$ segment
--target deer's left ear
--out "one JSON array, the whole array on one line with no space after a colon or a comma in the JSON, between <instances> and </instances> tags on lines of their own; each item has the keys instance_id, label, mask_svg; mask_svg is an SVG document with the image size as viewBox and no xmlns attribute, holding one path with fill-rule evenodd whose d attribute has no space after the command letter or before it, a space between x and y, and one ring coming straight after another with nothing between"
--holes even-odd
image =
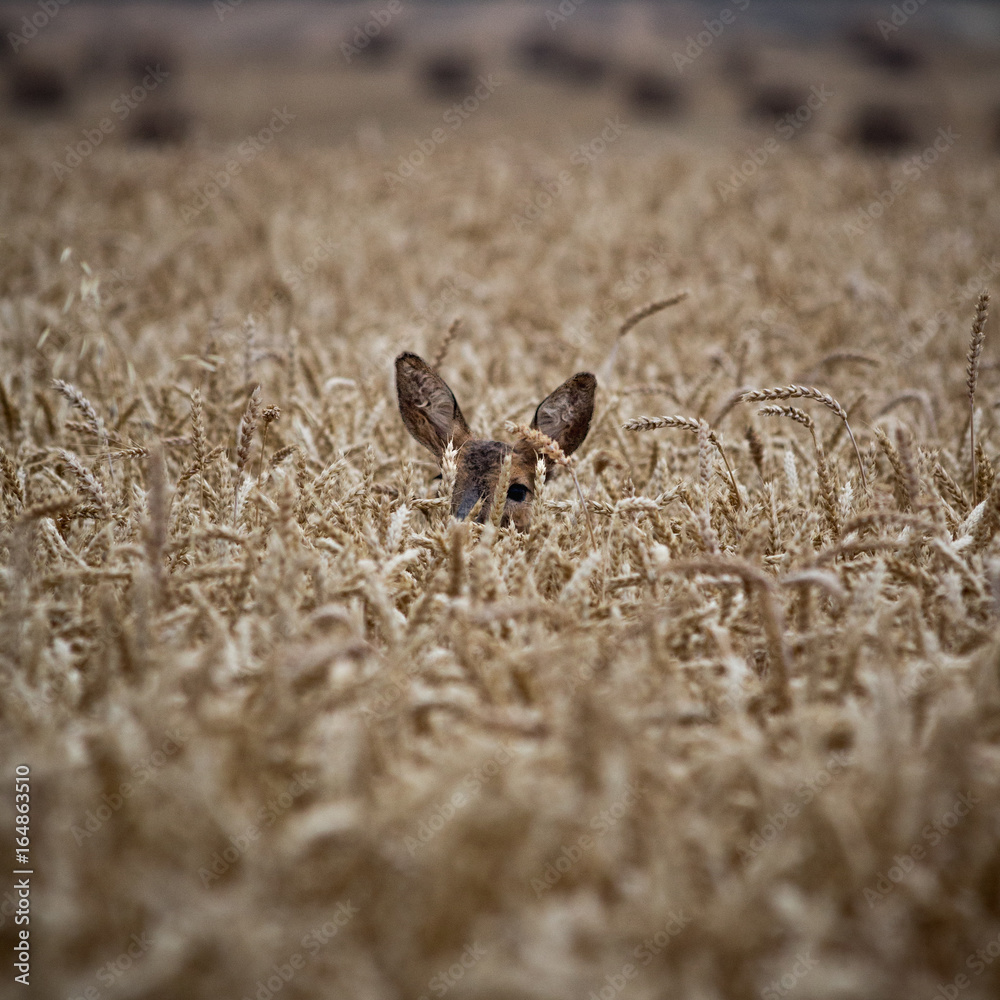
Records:
<instances>
[{"instance_id":1,"label":"deer's left ear","mask_svg":"<svg viewBox=\"0 0 1000 1000\"><path fill-rule=\"evenodd\" d=\"M558 443L565 454L570 455L582 444L588 433L593 413L597 382L593 373L581 372L571 377L543 400L536 410L531 426L540 430Z\"/></svg>"}]
</instances>

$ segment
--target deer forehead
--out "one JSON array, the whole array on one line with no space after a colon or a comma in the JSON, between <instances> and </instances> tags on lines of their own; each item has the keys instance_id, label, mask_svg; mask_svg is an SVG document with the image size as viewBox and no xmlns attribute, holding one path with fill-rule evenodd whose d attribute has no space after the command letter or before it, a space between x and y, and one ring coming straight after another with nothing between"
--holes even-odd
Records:
<instances>
[{"instance_id":1,"label":"deer forehead","mask_svg":"<svg viewBox=\"0 0 1000 1000\"><path fill-rule=\"evenodd\" d=\"M458 474L464 478L470 478L476 481L488 480L497 476L503 461L507 455L513 453L511 472L512 479L518 476L531 476L534 466L510 444L493 440L473 439L464 443L458 452L457 459Z\"/></svg>"}]
</instances>

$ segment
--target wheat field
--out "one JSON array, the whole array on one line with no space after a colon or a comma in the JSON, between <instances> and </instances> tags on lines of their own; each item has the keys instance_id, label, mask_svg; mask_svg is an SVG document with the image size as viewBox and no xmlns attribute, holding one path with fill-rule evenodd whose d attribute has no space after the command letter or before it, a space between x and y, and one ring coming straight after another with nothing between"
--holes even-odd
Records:
<instances>
[{"instance_id":1,"label":"wheat field","mask_svg":"<svg viewBox=\"0 0 1000 1000\"><path fill-rule=\"evenodd\" d=\"M0 740L4 776L31 768L31 991L44 998L566 998L990 998L1000 991L1000 505L997 342L983 291L998 287L1000 215L996 159L944 155L914 180L900 164L818 144L787 142L733 185L744 151L624 141L589 159L558 143L499 134L441 145L411 179L385 177L413 149L359 139L330 148L274 141L221 185L227 153L197 143L153 151L110 144L57 179L62 142L27 130L0 151L2 565ZM582 370L599 378L593 428L573 462L587 510L567 473L546 482L529 532L450 521L449 482L405 431L396 408L391 361L405 349L439 361L475 433L502 439L561 381ZM4 955L15 948L17 895L6 892L0 911ZM13 781L0 799L1 829L14 828ZM901 178L904 190L880 211L869 208ZM681 302L635 313L686 290Z\"/></svg>"}]
</instances>

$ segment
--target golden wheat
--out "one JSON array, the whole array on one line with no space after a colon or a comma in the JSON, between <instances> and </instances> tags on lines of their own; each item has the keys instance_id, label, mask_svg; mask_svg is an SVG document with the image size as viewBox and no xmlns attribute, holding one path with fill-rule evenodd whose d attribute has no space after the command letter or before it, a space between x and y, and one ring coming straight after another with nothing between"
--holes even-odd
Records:
<instances>
[{"instance_id":1,"label":"golden wheat","mask_svg":"<svg viewBox=\"0 0 1000 1000\"><path fill-rule=\"evenodd\" d=\"M995 164L942 158L865 239L844 230L894 168L796 140L723 203L712 182L732 169L728 152L656 151L637 133L629 153L608 152L524 229L514 225L540 164L558 161L559 143L449 141L406 186L386 192L387 153L353 141L333 150L271 147L188 225L178 213L223 155L205 146L138 152L109 145L59 182L49 166L65 142L38 135L0 149L5 225L0 351L0 743L6 770L30 766L33 982L39 996L420 998L534 1000L596 996L829 997L996 996L1000 962L970 967L998 941L1000 524L995 359L984 307L976 360L975 472L969 465L965 322L1000 227ZM409 438L393 403L392 360L401 350L419 350L443 367L477 434L524 434L540 452L532 526L526 533L449 519L455 450L436 469ZM570 459L526 424L542 388L607 360L624 326L629 337L599 393L588 440ZM682 284L692 290L683 337L643 323ZM464 272L461 337L437 318L456 272ZM647 391L666 393L683 417L638 418ZM329 232L350 233L351 246L299 269ZM0 899L0 940L8 956L16 939L11 907ZM912 332L943 308L952 322L931 339ZM13 784L0 798L0 828L13 830ZM261 307L261 287L288 286L276 309ZM650 268L648 247L668 239L673 251ZM838 421L801 409L795 399L819 401ZM799 373L820 372L824 389L799 384ZM134 280L109 279L127 260ZM580 337L575 322L604 315Z\"/></svg>"}]
</instances>

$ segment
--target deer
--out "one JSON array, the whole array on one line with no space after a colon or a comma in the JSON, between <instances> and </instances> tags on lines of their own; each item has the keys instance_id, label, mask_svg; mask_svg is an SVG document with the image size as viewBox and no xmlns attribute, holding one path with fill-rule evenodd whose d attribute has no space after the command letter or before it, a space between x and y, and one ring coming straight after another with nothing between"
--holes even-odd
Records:
<instances>
[{"instance_id":1,"label":"deer","mask_svg":"<svg viewBox=\"0 0 1000 1000\"><path fill-rule=\"evenodd\" d=\"M402 420L410 435L433 454L440 468L449 443L456 451L456 470L450 508L452 516L464 522L473 512L475 523L487 522L504 461L511 456L509 485L500 526L512 526L523 533L530 526L539 456L545 463L546 479L552 466L530 441L520 438L512 444L474 437L450 388L438 372L417 355L406 351L395 359L397 401ZM556 442L566 456L572 454L586 439L592 418L597 381L593 373L581 372L573 375L540 402L530 425Z\"/></svg>"}]
</instances>

